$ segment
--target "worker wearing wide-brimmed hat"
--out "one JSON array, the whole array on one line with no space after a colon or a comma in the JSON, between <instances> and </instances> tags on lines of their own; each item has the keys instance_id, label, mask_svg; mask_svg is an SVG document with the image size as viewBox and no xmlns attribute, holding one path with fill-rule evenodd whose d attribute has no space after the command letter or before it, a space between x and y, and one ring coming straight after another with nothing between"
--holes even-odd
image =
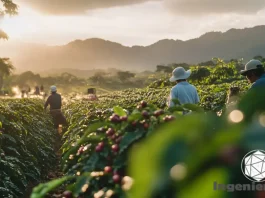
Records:
<instances>
[{"instance_id":1,"label":"worker wearing wide-brimmed hat","mask_svg":"<svg viewBox=\"0 0 265 198\"><path fill-rule=\"evenodd\" d=\"M174 69L172 73L172 77L170 79L171 82L176 82L177 84L171 90L169 100L169 107L171 107L175 105L172 99L179 99L177 100L181 103L179 104L195 104L199 103L199 97L197 91L197 90L194 86L187 82L187 80L190 76L191 74L191 70L185 71L186 70L182 67L178 67Z\"/></svg>"},{"instance_id":2,"label":"worker wearing wide-brimmed hat","mask_svg":"<svg viewBox=\"0 0 265 198\"><path fill-rule=\"evenodd\" d=\"M264 67L262 63L258 60L252 59L254 60L249 61L245 66L245 69L240 71L241 75L246 76L247 80L248 78L249 83L253 83L251 87L251 88L260 87L265 87L265 78Z\"/></svg>"}]
</instances>

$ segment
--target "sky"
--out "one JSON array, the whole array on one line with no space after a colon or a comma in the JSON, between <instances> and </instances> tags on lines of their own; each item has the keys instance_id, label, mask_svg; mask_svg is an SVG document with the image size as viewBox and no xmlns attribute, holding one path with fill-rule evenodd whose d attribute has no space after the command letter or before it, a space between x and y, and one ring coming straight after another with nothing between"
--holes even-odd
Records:
<instances>
[{"instance_id":1,"label":"sky","mask_svg":"<svg viewBox=\"0 0 265 198\"><path fill-rule=\"evenodd\" d=\"M126 46L141 45L149 45L163 39L186 40L198 37L203 34L210 31L226 31L232 28L238 28L253 27L257 25L265 25L265 1L263 0L191 0L12 0L19 5L19 15L12 17L8 17L0 18L0 28L4 30L9 36L11 41L15 41L19 40L24 42L39 43L50 45L63 45L77 39L100 38L120 43Z\"/></svg>"}]
</instances>

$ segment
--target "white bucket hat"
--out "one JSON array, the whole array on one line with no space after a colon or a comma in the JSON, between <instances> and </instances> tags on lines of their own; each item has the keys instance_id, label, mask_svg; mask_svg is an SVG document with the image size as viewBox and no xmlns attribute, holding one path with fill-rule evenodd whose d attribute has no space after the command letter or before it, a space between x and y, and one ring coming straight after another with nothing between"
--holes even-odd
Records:
<instances>
[{"instance_id":1,"label":"white bucket hat","mask_svg":"<svg viewBox=\"0 0 265 198\"><path fill-rule=\"evenodd\" d=\"M56 92L57 90L56 85L55 87L54 85L50 87L51 92Z\"/></svg>"},{"instance_id":2,"label":"white bucket hat","mask_svg":"<svg viewBox=\"0 0 265 198\"><path fill-rule=\"evenodd\" d=\"M170 79L171 82L175 82L175 81L189 78L191 74L191 70L185 71L186 70L182 67L178 67L174 69L172 73L172 77Z\"/></svg>"},{"instance_id":3,"label":"white bucket hat","mask_svg":"<svg viewBox=\"0 0 265 198\"><path fill-rule=\"evenodd\" d=\"M263 64L258 60L253 59L251 60L245 65L245 69L240 71L241 76L242 75L246 75L247 72L251 70L256 70L254 69L262 68L263 66Z\"/></svg>"}]
</instances>

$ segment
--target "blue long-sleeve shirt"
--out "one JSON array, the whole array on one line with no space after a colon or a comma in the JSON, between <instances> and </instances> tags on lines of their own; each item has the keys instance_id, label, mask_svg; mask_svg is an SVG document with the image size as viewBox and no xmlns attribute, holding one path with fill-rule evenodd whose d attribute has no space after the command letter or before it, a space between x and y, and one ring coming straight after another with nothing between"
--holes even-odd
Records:
<instances>
[{"instance_id":1,"label":"blue long-sleeve shirt","mask_svg":"<svg viewBox=\"0 0 265 198\"><path fill-rule=\"evenodd\" d=\"M195 104L199 103L200 100L196 89L194 86L185 81L184 82L180 82L175 86L172 88L170 93L169 100L169 107L171 107L175 105L172 101L172 99L178 99L181 105L182 104Z\"/></svg>"}]
</instances>

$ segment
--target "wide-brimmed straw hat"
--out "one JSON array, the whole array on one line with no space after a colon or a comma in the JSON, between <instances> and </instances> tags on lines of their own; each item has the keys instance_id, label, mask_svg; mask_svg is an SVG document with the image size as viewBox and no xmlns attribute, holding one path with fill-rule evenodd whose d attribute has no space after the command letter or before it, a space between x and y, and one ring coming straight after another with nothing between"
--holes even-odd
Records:
<instances>
[{"instance_id":1,"label":"wide-brimmed straw hat","mask_svg":"<svg viewBox=\"0 0 265 198\"><path fill-rule=\"evenodd\" d=\"M174 82L178 80L183 80L189 78L191 74L191 70L187 70L187 71L182 67L178 67L174 69L172 73L172 77L170 79L171 82Z\"/></svg>"},{"instance_id":2,"label":"wide-brimmed straw hat","mask_svg":"<svg viewBox=\"0 0 265 198\"><path fill-rule=\"evenodd\" d=\"M261 68L263 67L263 63L262 65L261 61L253 59L254 60L250 60L245 66L245 69L240 71L240 74L245 76L247 73L249 71Z\"/></svg>"}]
</instances>

